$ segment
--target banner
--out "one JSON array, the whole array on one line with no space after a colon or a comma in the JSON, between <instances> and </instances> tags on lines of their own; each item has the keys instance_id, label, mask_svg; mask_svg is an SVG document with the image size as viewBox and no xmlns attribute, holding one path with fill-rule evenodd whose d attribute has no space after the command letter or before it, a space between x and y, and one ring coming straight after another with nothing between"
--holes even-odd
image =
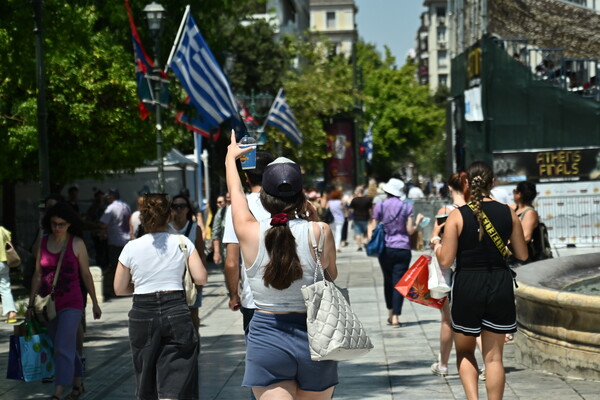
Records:
<instances>
[{"instance_id":1,"label":"banner","mask_svg":"<svg viewBox=\"0 0 600 400\"><path fill-rule=\"evenodd\" d=\"M600 148L581 148L577 149L533 150L518 152L497 152L493 154L494 168L498 184L508 184L527 180L537 183L570 182L600 180Z\"/></svg>"}]
</instances>

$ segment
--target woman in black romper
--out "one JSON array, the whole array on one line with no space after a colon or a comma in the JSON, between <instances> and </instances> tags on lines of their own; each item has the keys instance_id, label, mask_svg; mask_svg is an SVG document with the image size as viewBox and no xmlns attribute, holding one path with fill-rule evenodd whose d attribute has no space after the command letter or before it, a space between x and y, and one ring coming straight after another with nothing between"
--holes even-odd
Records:
<instances>
[{"instance_id":1,"label":"woman in black romper","mask_svg":"<svg viewBox=\"0 0 600 400\"><path fill-rule=\"evenodd\" d=\"M506 334L516 332L516 316L512 274L497 246L493 241L483 223L483 214L485 213L504 244L511 243L514 256L520 260L526 260L528 255L520 222L514 211L507 206L490 199L490 191L494 182L494 176L491 167L482 162L474 162L467 170L472 209L467 204L451 212L445 224L442 240L436 241L434 250L442 267L449 268L456 257L457 264L452 293L451 313L457 357L457 365L463 386L468 399L478 399L478 367L474 353L477 337L481 334L483 359L485 366L487 399L492 400L503 398L505 379L503 361L503 348ZM438 236L441 227L435 226L433 236Z\"/></svg>"}]
</instances>

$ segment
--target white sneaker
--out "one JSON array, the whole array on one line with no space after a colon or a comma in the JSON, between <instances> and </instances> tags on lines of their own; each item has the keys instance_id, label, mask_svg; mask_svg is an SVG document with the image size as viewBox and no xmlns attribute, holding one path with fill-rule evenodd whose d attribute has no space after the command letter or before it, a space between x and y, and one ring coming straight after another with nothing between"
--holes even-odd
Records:
<instances>
[{"instance_id":1,"label":"white sneaker","mask_svg":"<svg viewBox=\"0 0 600 400\"><path fill-rule=\"evenodd\" d=\"M436 362L431 365L431 370L433 373L433 374L444 377L448 375L448 368L446 367L444 368L439 366L439 363Z\"/></svg>"}]
</instances>

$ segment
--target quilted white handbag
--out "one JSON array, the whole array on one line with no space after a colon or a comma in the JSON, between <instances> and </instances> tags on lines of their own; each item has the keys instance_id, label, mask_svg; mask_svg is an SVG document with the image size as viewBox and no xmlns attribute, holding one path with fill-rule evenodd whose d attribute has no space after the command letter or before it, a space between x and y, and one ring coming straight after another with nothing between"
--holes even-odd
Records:
<instances>
[{"instance_id":1,"label":"quilted white handbag","mask_svg":"<svg viewBox=\"0 0 600 400\"><path fill-rule=\"evenodd\" d=\"M304 285L301 289L307 308L307 328L311 357L313 361L330 360L340 361L351 359L368 353L373 347L371 341L367 335L362 324L352 310L349 302L336 285L325 279L320 257L322 252L324 240L324 229L320 222L321 233L320 242L317 246L312 221L309 228L312 245L316 255L317 265L314 276L314 283L310 285ZM317 282L319 271L323 280Z\"/></svg>"}]
</instances>

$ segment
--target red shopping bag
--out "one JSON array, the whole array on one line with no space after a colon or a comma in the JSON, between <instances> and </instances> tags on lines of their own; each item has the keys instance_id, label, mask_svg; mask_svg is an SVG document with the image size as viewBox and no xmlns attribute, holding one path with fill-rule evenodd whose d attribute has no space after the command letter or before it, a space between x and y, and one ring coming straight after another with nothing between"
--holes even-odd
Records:
<instances>
[{"instance_id":1,"label":"red shopping bag","mask_svg":"<svg viewBox=\"0 0 600 400\"><path fill-rule=\"evenodd\" d=\"M430 296L430 292L428 288L428 265L432 257L421 255L398 282L395 287L406 299L420 304L438 309L441 309L447 297L440 299L435 299Z\"/></svg>"}]
</instances>

